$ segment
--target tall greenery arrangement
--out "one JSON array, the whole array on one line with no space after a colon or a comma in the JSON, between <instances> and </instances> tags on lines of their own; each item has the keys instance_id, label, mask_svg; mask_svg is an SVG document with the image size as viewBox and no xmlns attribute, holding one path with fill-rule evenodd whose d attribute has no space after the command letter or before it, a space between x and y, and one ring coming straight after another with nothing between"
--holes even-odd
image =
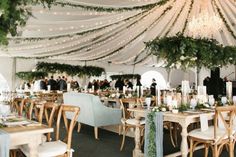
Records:
<instances>
[{"instance_id":1,"label":"tall greenery arrangement","mask_svg":"<svg viewBox=\"0 0 236 157\"><path fill-rule=\"evenodd\" d=\"M8 43L7 35L10 34L12 35L10 36L16 36L18 33L17 28L25 25L29 17L32 16L31 11L30 5L41 4L45 7L50 7L55 0L0 0L0 45L7 45Z\"/></svg>"},{"instance_id":2,"label":"tall greenery arrangement","mask_svg":"<svg viewBox=\"0 0 236 157\"><path fill-rule=\"evenodd\" d=\"M236 60L236 47L228 46L224 47L215 40L211 39L201 38L197 39L190 37L186 37L182 34L178 34L175 36L169 37L165 37L158 39L158 38L146 43L146 48L154 55L156 55L158 59L164 61L163 66L169 68L179 68L184 69L195 67L199 69L202 67L207 67L205 68L213 69L213 68L230 64L235 64Z\"/></svg>"}]
</instances>

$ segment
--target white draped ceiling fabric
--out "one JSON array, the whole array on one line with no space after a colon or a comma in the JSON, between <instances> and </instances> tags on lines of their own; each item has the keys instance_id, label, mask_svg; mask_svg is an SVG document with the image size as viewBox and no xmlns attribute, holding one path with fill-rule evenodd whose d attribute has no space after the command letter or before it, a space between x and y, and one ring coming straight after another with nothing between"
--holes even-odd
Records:
<instances>
[{"instance_id":1,"label":"white draped ceiling fabric","mask_svg":"<svg viewBox=\"0 0 236 157\"><path fill-rule=\"evenodd\" d=\"M148 55L145 49L145 42L149 41L157 37L172 36L179 32L191 36L191 32L187 28L188 23L194 17L200 13L202 8L200 0L166 0L165 4L147 8L142 8L143 6L158 3L158 0L65 0L60 2L67 4L63 6L59 5L53 6L50 10L39 6L32 6L32 12L34 16L29 19L26 26L20 29L22 35L11 39L7 50L1 50L1 55L15 57L43 58L67 60L90 61L112 62L114 64L139 64L143 65L148 63L153 62L153 57ZM205 0L204 3L207 3L207 10L209 14L214 13L222 19L223 23L223 28L211 36L224 45L236 45L236 0ZM114 10L96 10L90 8L111 8Z\"/></svg>"}]
</instances>

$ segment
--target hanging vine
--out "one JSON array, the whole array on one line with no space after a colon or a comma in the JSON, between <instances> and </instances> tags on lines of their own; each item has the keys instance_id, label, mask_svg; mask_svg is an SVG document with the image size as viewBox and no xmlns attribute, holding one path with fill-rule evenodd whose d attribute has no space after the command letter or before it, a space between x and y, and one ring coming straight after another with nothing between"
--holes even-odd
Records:
<instances>
[{"instance_id":1,"label":"hanging vine","mask_svg":"<svg viewBox=\"0 0 236 157\"><path fill-rule=\"evenodd\" d=\"M129 11L141 9L142 10L150 9L155 7L159 5L163 5L167 3L170 0L161 0L155 3L145 5L129 7L120 7L116 8L110 7L94 6L83 5L79 4L73 4L68 2L64 3L66 2L57 2L55 3L63 6L67 6L76 7L82 8L87 10L91 10L99 12L108 12L119 11L117 12L125 11Z\"/></svg>"}]
</instances>

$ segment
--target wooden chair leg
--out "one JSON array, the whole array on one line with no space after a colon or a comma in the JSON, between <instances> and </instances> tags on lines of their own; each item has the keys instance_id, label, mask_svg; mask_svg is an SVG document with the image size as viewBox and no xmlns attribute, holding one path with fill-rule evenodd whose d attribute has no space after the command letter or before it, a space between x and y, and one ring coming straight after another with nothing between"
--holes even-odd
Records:
<instances>
[{"instance_id":1,"label":"wooden chair leg","mask_svg":"<svg viewBox=\"0 0 236 157\"><path fill-rule=\"evenodd\" d=\"M119 124L118 134L121 135L122 129L121 131L122 127L121 124L120 126Z\"/></svg>"},{"instance_id":2,"label":"wooden chair leg","mask_svg":"<svg viewBox=\"0 0 236 157\"><path fill-rule=\"evenodd\" d=\"M232 140L229 144L229 149L230 157L234 157L234 150L233 143Z\"/></svg>"},{"instance_id":3,"label":"wooden chair leg","mask_svg":"<svg viewBox=\"0 0 236 157\"><path fill-rule=\"evenodd\" d=\"M213 150L213 155L214 157L218 157L218 154L217 145L214 145Z\"/></svg>"},{"instance_id":4,"label":"wooden chair leg","mask_svg":"<svg viewBox=\"0 0 236 157\"><path fill-rule=\"evenodd\" d=\"M120 151L122 151L124 146L126 133L127 131L126 132L127 129L124 125L123 130L123 134L122 141L120 149Z\"/></svg>"},{"instance_id":5,"label":"wooden chair leg","mask_svg":"<svg viewBox=\"0 0 236 157\"><path fill-rule=\"evenodd\" d=\"M79 133L81 129L81 123L78 122L78 126L77 131Z\"/></svg>"},{"instance_id":6,"label":"wooden chair leg","mask_svg":"<svg viewBox=\"0 0 236 157\"><path fill-rule=\"evenodd\" d=\"M98 139L98 127L94 127L95 140L96 139Z\"/></svg>"},{"instance_id":7,"label":"wooden chair leg","mask_svg":"<svg viewBox=\"0 0 236 157\"><path fill-rule=\"evenodd\" d=\"M194 152L193 147L193 141L190 137L190 156L188 157L193 157L193 150Z\"/></svg>"},{"instance_id":8,"label":"wooden chair leg","mask_svg":"<svg viewBox=\"0 0 236 157\"><path fill-rule=\"evenodd\" d=\"M203 156L208 157L209 147L209 145L207 144L205 144L205 155Z\"/></svg>"}]
</instances>

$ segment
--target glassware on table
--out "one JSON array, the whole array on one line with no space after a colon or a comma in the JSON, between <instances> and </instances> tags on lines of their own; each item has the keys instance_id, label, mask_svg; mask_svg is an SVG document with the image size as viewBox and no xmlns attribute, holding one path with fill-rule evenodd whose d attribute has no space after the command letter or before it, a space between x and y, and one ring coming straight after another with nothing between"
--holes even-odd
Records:
<instances>
[{"instance_id":1,"label":"glassware on table","mask_svg":"<svg viewBox=\"0 0 236 157\"><path fill-rule=\"evenodd\" d=\"M150 109L151 102L151 98L149 97L147 98L145 98L145 102L147 106L147 109Z\"/></svg>"},{"instance_id":2,"label":"glassware on table","mask_svg":"<svg viewBox=\"0 0 236 157\"><path fill-rule=\"evenodd\" d=\"M210 97L208 101L211 107L214 105L215 101L215 99L211 97L211 99Z\"/></svg>"},{"instance_id":3,"label":"glassware on table","mask_svg":"<svg viewBox=\"0 0 236 157\"><path fill-rule=\"evenodd\" d=\"M227 97L223 96L225 97L221 97L221 101L224 106L227 102Z\"/></svg>"},{"instance_id":4,"label":"glassware on table","mask_svg":"<svg viewBox=\"0 0 236 157\"><path fill-rule=\"evenodd\" d=\"M191 108L194 110L197 105L197 100L195 99L191 99L190 102Z\"/></svg>"},{"instance_id":5,"label":"glassware on table","mask_svg":"<svg viewBox=\"0 0 236 157\"><path fill-rule=\"evenodd\" d=\"M233 102L235 106L236 104L236 96L233 96Z\"/></svg>"}]
</instances>

